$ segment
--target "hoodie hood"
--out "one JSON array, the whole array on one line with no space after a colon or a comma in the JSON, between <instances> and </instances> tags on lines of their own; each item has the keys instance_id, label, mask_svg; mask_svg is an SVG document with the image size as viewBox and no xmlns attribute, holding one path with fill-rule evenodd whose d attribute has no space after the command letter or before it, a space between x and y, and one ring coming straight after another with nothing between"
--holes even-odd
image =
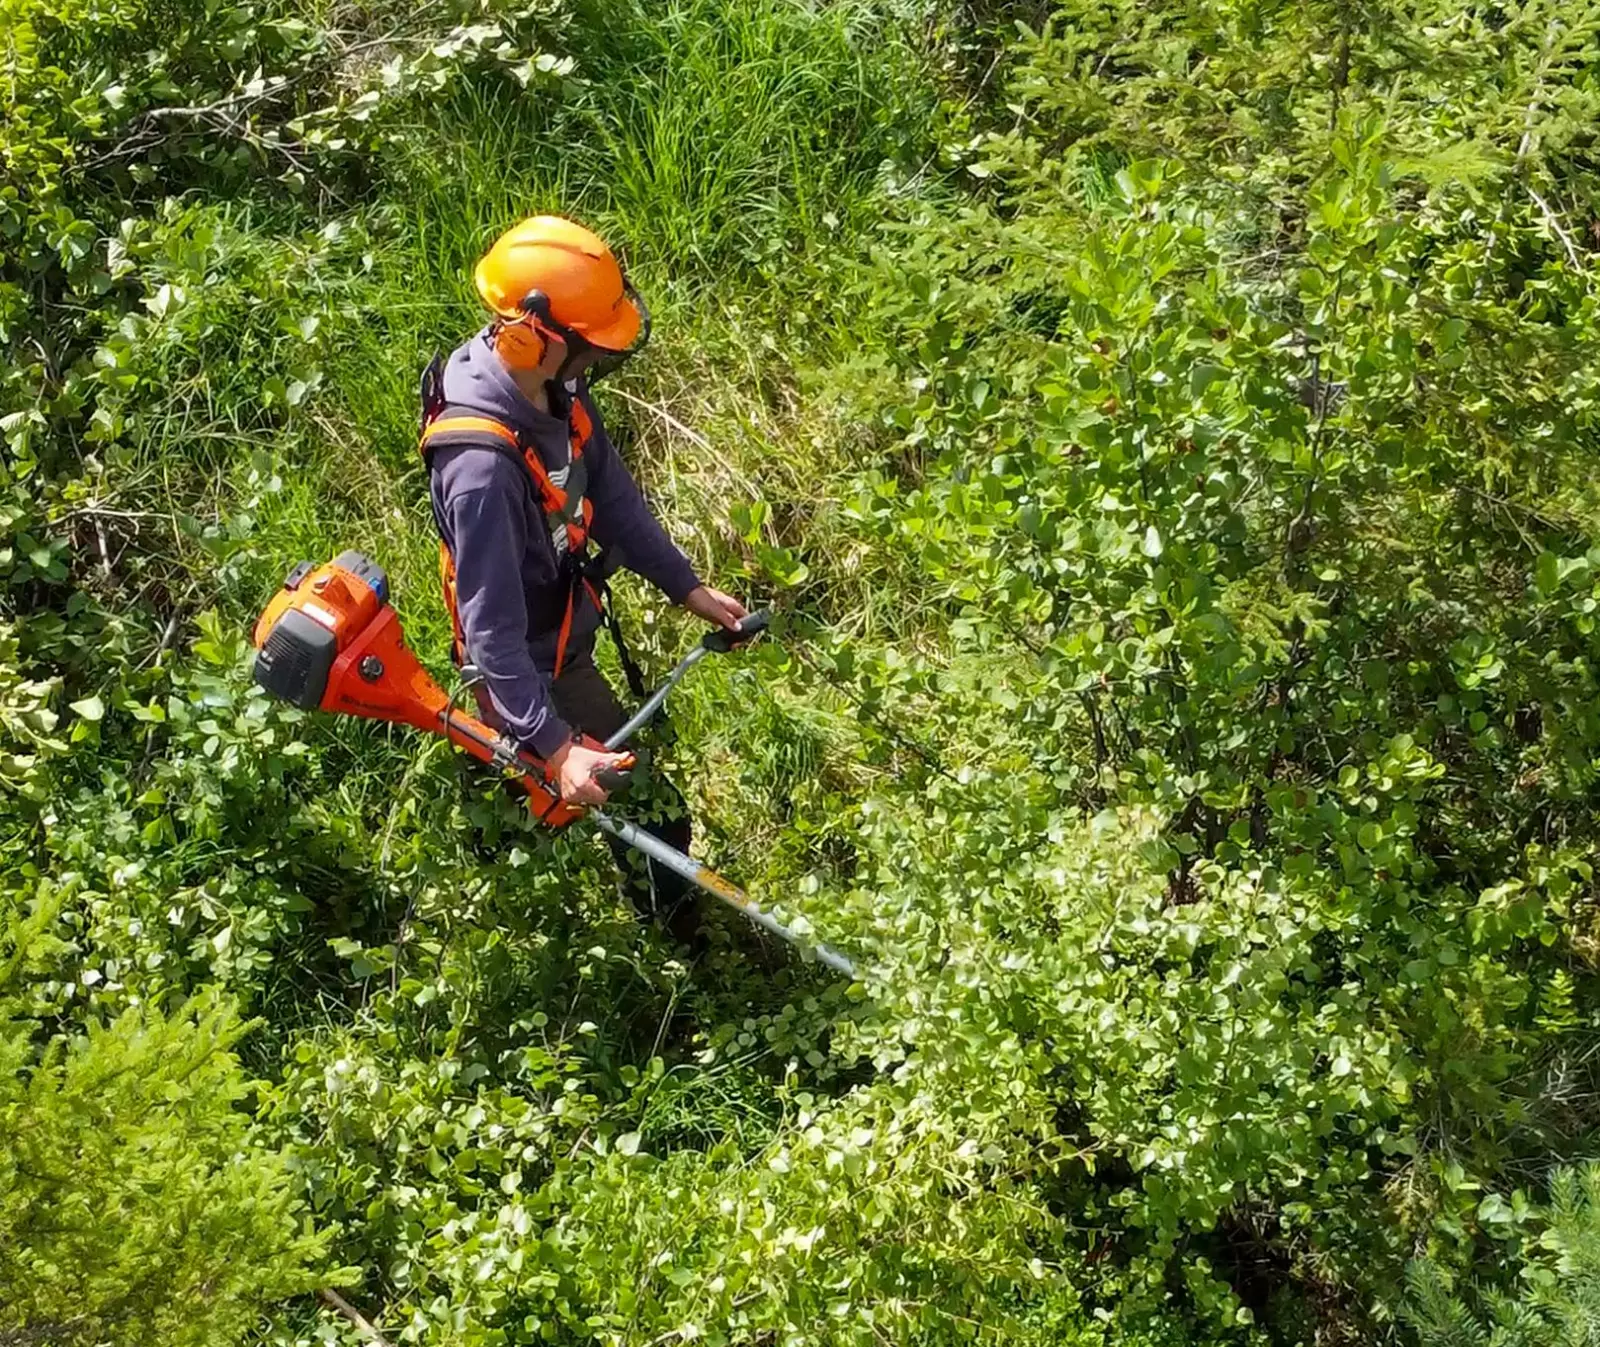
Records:
<instances>
[{"instance_id":1,"label":"hoodie hood","mask_svg":"<svg viewBox=\"0 0 1600 1347\"><path fill-rule=\"evenodd\" d=\"M455 350L444 367L442 394L446 404L480 412L534 438L543 451L547 441L565 446L567 428L560 418L540 411L525 396L494 350L493 326L489 325ZM574 386L566 389L570 397L575 391Z\"/></svg>"}]
</instances>

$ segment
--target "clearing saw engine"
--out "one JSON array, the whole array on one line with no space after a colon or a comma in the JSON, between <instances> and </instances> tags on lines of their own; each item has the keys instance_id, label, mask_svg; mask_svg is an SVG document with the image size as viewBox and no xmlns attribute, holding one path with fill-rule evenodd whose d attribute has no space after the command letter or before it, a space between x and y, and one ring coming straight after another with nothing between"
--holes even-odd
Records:
<instances>
[{"instance_id":1,"label":"clearing saw engine","mask_svg":"<svg viewBox=\"0 0 1600 1347\"><path fill-rule=\"evenodd\" d=\"M435 732L448 729L443 720L450 701L405 644L397 614L388 602L388 579L382 568L361 553L347 550L320 567L302 561L291 572L258 621L253 638L258 651L253 676L264 689L298 706L404 723Z\"/></svg>"},{"instance_id":2,"label":"clearing saw engine","mask_svg":"<svg viewBox=\"0 0 1600 1347\"><path fill-rule=\"evenodd\" d=\"M382 568L358 552L347 550L320 568L305 560L294 567L259 619L253 635L258 654L254 669L254 678L266 691L301 708L312 709L323 705L335 660L387 605L388 581Z\"/></svg>"},{"instance_id":3,"label":"clearing saw engine","mask_svg":"<svg viewBox=\"0 0 1600 1347\"><path fill-rule=\"evenodd\" d=\"M563 803L548 782L543 761L520 749L473 716L457 708L405 644L398 616L388 602L388 579L383 569L360 552L346 551L320 567L304 561L293 568L256 623L254 679L264 690L297 706L404 724L446 737L478 759L515 775L530 799L530 810L544 823L558 827L582 815L582 809Z\"/></svg>"}]
</instances>

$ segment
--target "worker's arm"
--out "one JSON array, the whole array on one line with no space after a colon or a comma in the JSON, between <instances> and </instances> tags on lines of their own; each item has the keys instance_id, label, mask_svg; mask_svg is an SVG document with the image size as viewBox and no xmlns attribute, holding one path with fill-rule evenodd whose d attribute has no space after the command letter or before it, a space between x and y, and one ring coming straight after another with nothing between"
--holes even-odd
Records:
<instances>
[{"instance_id":1,"label":"worker's arm","mask_svg":"<svg viewBox=\"0 0 1600 1347\"><path fill-rule=\"evenodd\" d=\"M618 755L594 751L574 742L570 728L555 712L547 680L532 660L527 639L528 613L522 575L527 526L524 506L514 491L505 484L475 487L450 494L448 509L455 545L457 601L468 659L482 672L489 697L510 736L550 764L564 801L577 804L603 805L608 794L593 781L594 774L621 761Z\"/></svg>"},{"instance_id":2,"label":"worker's arm","mask_svg":"<svg viewBox=\"0 0 1600 1347\"><path fill-rule=\"evenodd\" d=\"M508 734L550 764L564 800L581 804L603 804L607 793L591 780L596 772L619 761L617 755L596 752L575 743L570 729L554 709L548 682L534 662L528 644L528 607L523 574L528 529L524 469L496 451L470 448L436 450L435 507L443 517L455 564L457 604L467 657L483 674L488 695ZM559 581L552 567L551 584Z\"/></svg>"},{"instance_id":3,"label":"worker's arm","mask_svg":"<svg viewBox=\"0 0 1600 1347\"><path fill-rule=\"evenodd\" d=\"M585 391L581 395L594 427L584 456L589 465L589 495L594 507L592 534L603 549L617 548L624 566L655 584L673 603L681 605L712 624L732 628L747 614L743 605L735 598L702 583L685 555L672 542L647 505L637 485L606 432L597 409Z\"/></svg>"},{"instance_id":4,"label":"worker's arm","mask_svg":"<svg viewBox=\"0 0 1600 1347\"><path fill-rule=\"evenodd\" d=\"M583 453L588 472L588 495L594 507L591 534L603 550L617 550L623 566L651 582L675 604L682 605L701 582L685 554L673 543L644 500L640 490L606 432L597 410L585 391L580 394L593 423L593 433Z\"/></svg>"},{"instance_id":5,"label":"worker's arm","mask_svg":"<svg viewBox=\"0 0 1600 1347\"><path fill-rule=\"evenodd\" d=\"M449 491L446 508L453 540L457 602L467 659L480 670L490 699L509 736L546 759L572 737L570 729L555 712L547 680L534 663L528 641L528 613L522 570L526 546L527 522L519 483L496 482L498 467L471 464L473 484ZM468 450L486 459L505 460L493 451Z\"/></svg>"}]
</instances>

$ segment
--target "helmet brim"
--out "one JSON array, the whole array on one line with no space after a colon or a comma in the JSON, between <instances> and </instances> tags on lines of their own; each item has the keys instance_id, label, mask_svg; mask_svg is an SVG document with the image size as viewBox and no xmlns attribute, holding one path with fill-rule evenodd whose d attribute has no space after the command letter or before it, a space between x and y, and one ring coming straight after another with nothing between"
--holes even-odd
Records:
<instances>
[{"instance_id":1,"label":"helmet brim","mask_svg":"<svg viewBox=\"0 0 1600 1347\"><path fill-rule=\"evenodd\" d=\"M631 294L625 292L619 301L611 321L601 328L580 330L580 335L591 345L612 352L624 352L631 348L639 336L642 325L641 313Z\"/></svg>"}]
</instances>

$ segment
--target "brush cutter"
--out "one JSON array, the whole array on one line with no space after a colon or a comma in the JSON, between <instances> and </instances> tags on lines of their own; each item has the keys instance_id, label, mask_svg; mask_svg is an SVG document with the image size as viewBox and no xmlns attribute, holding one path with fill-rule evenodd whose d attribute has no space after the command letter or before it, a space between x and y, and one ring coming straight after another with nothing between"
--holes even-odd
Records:
<instances>
[{"instance_id":1,"label":"brush cutter","mask_svg":"<svg viewBox=\"0 0 1600 1347\"><path fill-rule=\"evenodd\" d=\"M631 822L602 810L564 803L547 772L546 764L458 706L459 695L446 695L405 644L397 614L388 601L388 580L382 568L359 552L346 551L319 567L305 561L293 568L256 623L254 678L266 691L297 706L409 725L442 736L470 755L512 776L526 792L533 817L556 829L583 817L789 943L812 951L824 964L852 978L857 974L850 959L825 945L806 942L726 879ZM630 720L603 744L584 738L587 747L617 751L659 711L672 687L704 656L734 649L767 628L768 614L747 616L736 632L723 629L708 633ZM596 777L602 787L611 791L627 783L626 772L608 772Z\"/></svg>"}]
</instances>

